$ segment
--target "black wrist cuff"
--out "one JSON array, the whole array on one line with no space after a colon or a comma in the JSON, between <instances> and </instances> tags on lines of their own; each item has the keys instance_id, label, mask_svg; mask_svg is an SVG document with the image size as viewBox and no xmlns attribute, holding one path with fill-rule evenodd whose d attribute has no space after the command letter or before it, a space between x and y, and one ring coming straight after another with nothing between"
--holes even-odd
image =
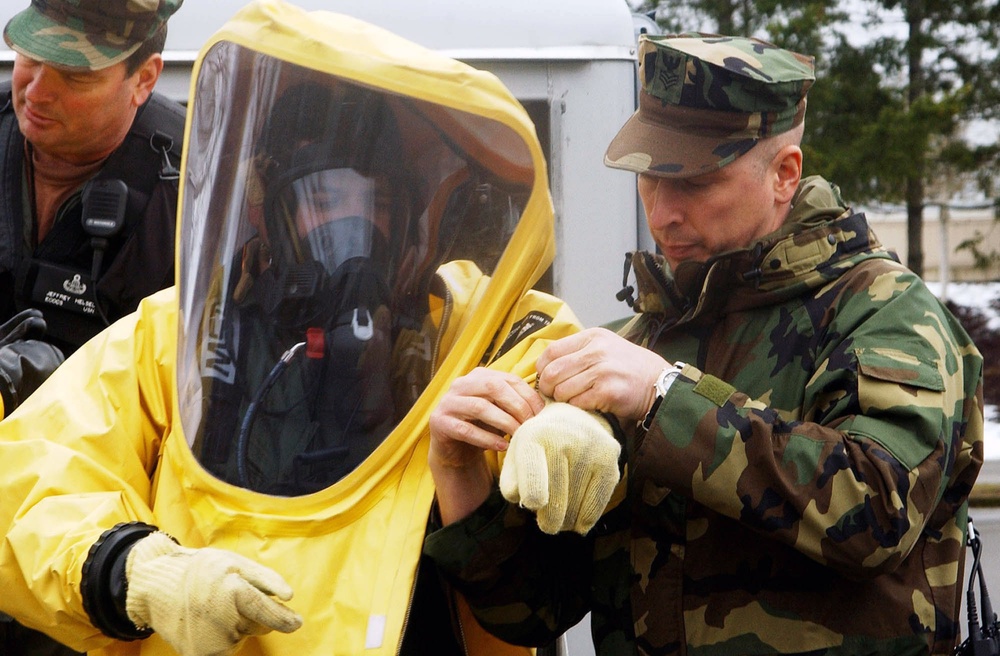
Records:
<instances>
[{"instance_id":1,"label":"black wrist cuff","mask_svg":"<svg viewBox=\"0 0 1000 656\"><path fill-rule=\"evenodd\" d=\"M82 569L81 592L84 608L95 627L110 637L124 641L130 641L148 637L152 632L151 628L138 629L128 617L125 608L127 589L125 566L127 555L137 541L158 530L155 526L140 522L120 523L103 533L90 549Z\"/></svg>"}]
</instances>

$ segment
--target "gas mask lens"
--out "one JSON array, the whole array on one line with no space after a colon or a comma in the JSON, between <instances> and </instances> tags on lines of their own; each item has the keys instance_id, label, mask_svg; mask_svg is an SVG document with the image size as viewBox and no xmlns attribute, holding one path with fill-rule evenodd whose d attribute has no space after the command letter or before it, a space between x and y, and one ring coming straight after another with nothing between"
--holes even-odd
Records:
<instances>
[{"instance_id":1,"label":"gas mask lens","mask_svg":"<svg viewBox=\"0 0 1000 656\"><path fill-rule=\"evenodd\" d=\"M366 176L353 169L346 168L319 171L308 174L291 182L282 192L281 203L293 225L288 231L296 237L299 262L311 260L319 262L330 276L345 262L356 257L380 259L377 245L384 242L383 230L387 227L388 199L380 199L379 188L386 188L375 178Z\"/></svg>"}]
</instances>

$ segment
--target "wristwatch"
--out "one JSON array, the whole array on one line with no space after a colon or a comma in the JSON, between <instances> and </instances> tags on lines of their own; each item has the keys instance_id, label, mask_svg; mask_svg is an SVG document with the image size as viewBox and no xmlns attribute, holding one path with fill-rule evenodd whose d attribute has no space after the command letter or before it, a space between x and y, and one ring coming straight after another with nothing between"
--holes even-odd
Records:
<instances>
[{"instance_id":1,"label":"wristwatch","mask_svg":"<svg viewBox=\"0 0 1000 656\"><path fill-rule=\"evenodd\" d=\"M674 381L680 374L686 365L682 362L675 362L662 370L653 384L655 396L650 408L641 424L643 429L648 430L652 423L659 406Z\"/></svg>"}]
</instances>

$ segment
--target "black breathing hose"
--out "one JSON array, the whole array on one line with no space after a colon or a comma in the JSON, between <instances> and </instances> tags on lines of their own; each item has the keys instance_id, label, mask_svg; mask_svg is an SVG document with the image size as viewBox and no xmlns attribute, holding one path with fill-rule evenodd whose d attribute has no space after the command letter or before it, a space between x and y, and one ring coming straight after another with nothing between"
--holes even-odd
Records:
<instances>
[{"instance_id":1,"label":"black breathing hose","mask_svg":"<svg viewBox=\"0 0 1000 656\"><path fill-rule=\"evenodd\" d=\"M307 344L303 341L294 345L286 351L272 369L256 392L247 409L242 422L237 442L237 473L240 486L246 489L251 489L249 485L249 475L247 469L249 435L254 423L259 405L284 370L299 351Z\"/></svg>"}]
</instances>

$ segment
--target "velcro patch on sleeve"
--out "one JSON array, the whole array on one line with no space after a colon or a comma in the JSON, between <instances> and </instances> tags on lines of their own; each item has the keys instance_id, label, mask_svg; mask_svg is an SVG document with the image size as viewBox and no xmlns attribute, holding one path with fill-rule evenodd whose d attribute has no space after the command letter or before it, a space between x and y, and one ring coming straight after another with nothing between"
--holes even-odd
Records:
<instances>
[{"instance_id":1,"label":"velcro patch on sleeve","mask_svg":"<svg viewBox=\"0 0 1000 656\"><path fill-rule=\"evenodd\" d=\"M736 390L736 388L716 377L709 375L704 375L695 385L693 391L714 403L717 407L722 407Z\"/></svg>"}]
</instances>

